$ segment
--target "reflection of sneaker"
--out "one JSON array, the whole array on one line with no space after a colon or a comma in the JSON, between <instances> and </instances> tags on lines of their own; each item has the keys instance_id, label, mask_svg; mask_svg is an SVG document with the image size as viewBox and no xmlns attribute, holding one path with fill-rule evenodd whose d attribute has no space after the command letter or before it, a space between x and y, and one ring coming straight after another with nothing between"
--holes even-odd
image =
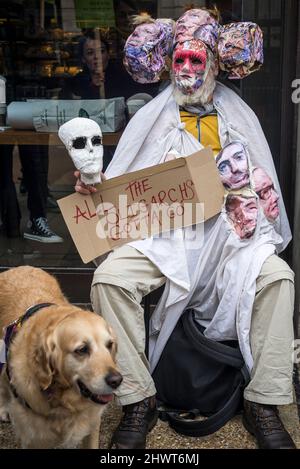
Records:
<instances>
[{"instance_id":1,"label":"reflection of sneaker","mask_svg":"<svg viewBox=\"0 0 300 469\"><path fill-rule=\"evenodd\" d=\"M51 230L48 224L48 220L44 217L40 217L34 219L28 223L29 230L24 233L24 238L40 242L47 243L59 243L63 242L63 239L52 231Z\"/></svg>"}]
</instances>

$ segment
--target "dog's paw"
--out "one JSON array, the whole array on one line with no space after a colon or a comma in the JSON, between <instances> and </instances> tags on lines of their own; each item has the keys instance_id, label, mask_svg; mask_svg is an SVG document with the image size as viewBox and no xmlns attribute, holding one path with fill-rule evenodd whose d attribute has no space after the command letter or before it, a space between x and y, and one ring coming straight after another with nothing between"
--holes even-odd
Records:
<instances>
[{"instance_id":1,"label":"dog's paw","mask_svg":"<svg viewBox=\"0 0 300 469\"><path fill-rule=\"evenodd\" d=\"M9 414L7 410L3 408L0 408L0 422L3 423L9 423L10 421L10 419Z\"/></svg>"}]
</instances>

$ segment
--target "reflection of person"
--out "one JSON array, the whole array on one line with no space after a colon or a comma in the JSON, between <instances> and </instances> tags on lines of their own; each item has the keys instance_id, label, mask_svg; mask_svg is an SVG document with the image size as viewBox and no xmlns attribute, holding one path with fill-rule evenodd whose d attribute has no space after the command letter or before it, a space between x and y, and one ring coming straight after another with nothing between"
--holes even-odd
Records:
<instances>
[{"instance_id":1,"label":"reflection of person","mask_svg":"<svg viewBox=\"0 0 300 469\"><path fill-rule=\"evenodd\" d=\"M46 243L60 243L64 240L59 236L50 228L47 217L48 180L48 146L40 145L19 145L19 151L22 164L24 177L27 184L28 194L27 205L29 212L30 219L24 233L24 238L34 241Z\"/></svg>"},{"instance_id":2,"label":"reflection of person","mask_svg":"<svg viewBox=\"0 0 300 469\"><path fill-rule=\"evenodd\" d=\"M106 40L102 38L97 39L94 32L89 32L79 40L79 54L83 70L69 81L70 90L74 95L82 98L83 99L100 99L100 87L103 82L105 85L105 77L109 59L109 46ZM107 98L107 92L107 88L105 94Z\"/></svg>"},{"instance_id":3,"label":"reflection of person","mask_svg":"<svg viewBox=\"0 0 300 469\"><path fill-rule=\"evenodd\" d=\"M99 41L94 31L89 31L80 39L79 46L79 55L83 70L67 81L65 90L63 92L63 97L66 98L97 99L101 97L110 98L122 96L127 99L136 93L145 92L153 96L157 95L159 84L151 85L147 84L143 86L134 82L120 62L110 60L109 53L109 44L107 40L101 36ZM100 91L102 82L104 86L104 96L101 96Z\"/></svg>"},{"instance_id":4,"label":"reflection of person","mask_svg":"<svg viewBox=\"0 0 300 469\"><path fill-rule=\"evenodd\" d=\"M255 197L245 197L237 195L231 195L229 194L226 199L225 208L227 215L229 219L232 223L237 234L241 239L245 239L251 237L254 233L256 227L257 219L257 202Z\"/></svg>"},{"instance_id":5,"label":"reflection of person","mask_svg":"<svg viewBox=\"0 0 300 469\"><path fill-rule=\"evenodd\" d=\"M80 60L83 70L76 75L67 80L61 95L61 99L93 99L121 97L127 99L134 94L144 92L154 97L158 92L159 84L148 84L142 85L135 82L126 71L122 63L110 60L109 51L109 44L107 40L101 36L99 39L94 31L88 30L80 40L79 45L79 52ZM104 161L103 170L105 170L112 158L115 150L115 146L104 146Z\"/></svg>"},{"instance_id":6,"label":"reflection of person","mask_svg":"<svg viewBox=\"0 0 300 469\"><path fill-rule=\"evenodd\" d=\"M25 145L19 144L18 149L23 175L23 181L26 185L26 189L23 185L21 193L27 193L27 206L29 214L29 220L26 228L24 232L24 238L43 243L60 243L64 240L59 236L50 228L47 217L47 210L49 202L54 206L55 200L49 198L48 179L48 145ZM1 215L4 231L7 237L20 237L20 225L21 215L13 177L13 155L14 145L0 145L0 199ZM17 87L16 99L35 98L44 96L44 87Z\"/></svg>"},{"instance_id":7,"label":"reflection of person","mask_svg":"<svg viewBox=\"0 0 300 469\"><path fill-rule=\"evenodd\" d=\"M252 174L254 183L255 191L259 197L260 203L263 209L264 213L266 217L269 221L275 221L279 214L279 205L278 207L279 196L276 191L273 183L271 179L265 171L261 168L254 168Z\"/></svg>"},{"instance_id":8,"label":"reflection of person","mask_svg":"<svg viewBox=\"0 0 300 469\"><path fill-rule=\"evenodd\" d=\"M46 212L48 191L47 181L48 171L48 147L37 145L19 145L19 151L22 159L23 167L23 173L26 180L28 193L27 204L30 219L24 233L24 238L43 243L59 243L64 242L62 238L52 231L49 225ZM15 237L19 236L19 225L21 216L15 191L12 172L13 152L13 145L3 145L0 149L2 155L0 169L0 199L2 220L8 237ZM1 183L2 177L4 180L2 185ZM5 171L2 173L1 168Z\"/></svg>"},{"instance_id":9,"label":"reflection of person","mask_svg":"<svg viewBox=\"0 0 300 469\"><path fill-rule=\"evenodd\" d=\"M104 39L100 40L96 39L95 35L91 35L84 38L83 37L80 43L80 54L81 60L85 68L90 73L91 85L96 87L99 89L100 84L105 81L105 73L108 65L109 59L109 47L108 43Z\"/></svg>"},{"instance_id":10,"label":"reflection of person","mask_svg":"<svg viewBox=\"0 0 300 469\"><path fill-rule=\"evenodd\" d=\"M246 246L233 242L222 215L205 222L205 238L197 246L185 235L188 230L184 229L168 239L157 237L132 243L115 249L97 269L92 282L91 298L94 311L102 315L114 328L119 340L119 364L124 380L116 394L124 412L120 423L114 434L112 443L118 448L129 449L145 447L147 433L156 424L156 389L149 370L155 369L162 351L180 316L192 304L197 310L199 320L206 328L206 336L218 341L232 336L238 339L243 356L251 374L251 380L244 392L244 426L256 436L260 448L295 448L293 441L281 422L276 406L293 403L291 344L294 338L293 327L293 274L285 262L271 252L282 249L274 240L273 230L257 233ZM218 43L222 34L217 13L203 9L194 9L186 12L179 20L187 26L180 30L180 43L175 26L172 62L172 84L134 116L122 136L112 162L105 173L108 178L158 164L165 155L175 150L183 156L200 150L205 132L208 143L216 140L221 149L238 134L249 150L249 163L260 161L272 174L275 169L259 123L252 111L238 95L215 79L222 64L222 56L219 52ZM261 29L253 23L233 23L231 27L233 44L242 35L243 54L229 57L226 53L227 67L234 69L234 75L243 78L252 71L252 64L260 64L263 46ZM145 334L143 310L140 304L142 297L165 283L165 292L151 318L149 352L149 363L145 353ZM276 227L285 247L291 238L287 217L282 209L281 227ZM188 130L182 122L180 106L192 114L193 123ZM215 112L209 130L198 125L211 110ZM199 66L199 51L205 44L205 74ZM78 192L96 191L78 180L75 187ZM186 72L180 76L178 64L185 63ZM253 224L255 209L251 204L251 224ZM238 313L240 305L244 305L242 319ZM257 292L251 287L257 277ZM201 131L201 139L197 137L199 126ZM177 46L181 55L176 54Z\"/></svg>"},{"instance_id":11,"label":"reflection of person","mask_svg":"<svg viewBox=\"0 0 300 469\"><path fill-rule=\"evenodd\" d=\"M247 157L244 146L239 142L232 142L224 148L219 154L216 159L217 166L221 177L222 182L226 188L235 190L236 189L240 189L245 186L249 184L249 170Z\"/></svg>"},{"instance_id":12,"label":"reflection of person","mask_svg":"<svg viewBox=\"0 0 300 469\"><path fill-rule=\"evenodd\" d=\"M137 14L138 9L135 1L129 0L114 0L114 7L116 18L116 22L117 30L121 35L124 41L132 31L131 19L133 15ZM146 6L149 7L149 2Z\"/></svg>"},{"instance_id":13,"label":"reflection of person","mask_svg":"<svg viewBox=\"0 0 300 469\"><path fill-rule=\"evenodd\" d=\"M11 238L20 236L20 224L21 214L17 198L17 195L13 178L13 146L9 145L0 145L0 205L2 225L2 229L7 237Z\"/></svg>"}]
</instances>

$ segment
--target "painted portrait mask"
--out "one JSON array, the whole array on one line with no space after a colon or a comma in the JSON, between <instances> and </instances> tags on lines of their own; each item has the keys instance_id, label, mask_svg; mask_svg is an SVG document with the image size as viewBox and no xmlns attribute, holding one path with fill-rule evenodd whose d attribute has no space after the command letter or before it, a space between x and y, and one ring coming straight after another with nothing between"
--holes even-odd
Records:
<instances>
[{"instance_id":1,"label":"painted portrait mask","mask_svg":"<svg viewBox=\"0 0 300 469\"><path fill-rule=\"evenodd\" d=\"M229 222L230 222L240 239L246 239L251 237L254 233L257 223L258 212L257 203L257 199L254 197L245 197L238 195L231 195L231 194L227 196L225 204L225 208Z\"/></svg>"},{"instance_id":2,"label":"painted portrait mask","mask_svg":"<svg viewBox=\"0 0 300 469\"><path fill-rule=\"evenodd\" d=\"M258 195L260 204L266 217L270 221L275 221L279 214L279 208L278 204L279 196L274 187L273 181L268 175L262 168L255 168L252 173L255 191Z\"/></svg>"},{"instance_id":3,"label":"painted portrait mask","mask_svg":"<svg viewBox=\"0 0 300 469\"><path fill-rule=\"evenodd\" d=\"M225 187L232 190L240 189L250 184L248 160L247 156L246 151L242 143L238 142L232 142L224 148L219 154L216 159L216 163L219 171L222 182Z\"/></svg>"}]
</instances>

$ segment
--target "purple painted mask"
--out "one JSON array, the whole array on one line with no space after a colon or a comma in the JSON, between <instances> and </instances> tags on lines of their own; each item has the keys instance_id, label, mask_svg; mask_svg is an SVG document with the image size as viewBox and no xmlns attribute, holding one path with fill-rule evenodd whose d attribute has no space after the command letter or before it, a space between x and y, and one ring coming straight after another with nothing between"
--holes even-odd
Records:
<instances>
[{"instance_id":1,"label":"purple painted mask","mask_svg":"<svg viewBox=\"0 0 300 469\"><path fill-rule=\"evenodd\" d=\"M219 62L220 69L229 73L228 77L231 79L242 79L260 68L263 63L263 35L261 30L257 24L249 22L241 22L239 23L232 23L221 27L220 35L218 44Z\"/></svg>"},{"instance_id":2,"label":"purple painted mask","mask_svg":"<svg viewBox=\"0 0 300 469\"><path fill-rule=\"evenodd\" d=\"M125 54L124 60L124 64L127 70L134 80L140 83L153 83L159 81L161 73L166 69L166 57L171 54L172 41L173 37L173 20L161 20L159 19L154 22L144 23L137 26L134 31L129 37L126 42L124 50Z\"/></svg>"},{"instance_id":3,"label":"purple painted mask","mask_svg":"<svg viewBox=\"0 0 300 469\"><path fill-rule=\"evenodd\" d=\"M217 50L217 44L219 32L219 23L208 11L200 9L190 9L180 17L176 23L174 37L174 45L195 39L200 40L215 53Z\"/></svg>"},{"instance_id":4,"label":"purple painted mask","mask_svg":"<svg viewBox=\"0 0 300 469\"><path fill-rule=\"evenodd\" d=\"M168 69L166 64L168 56L171 57L172 45L175 54L179 47L183 47L188 42L202 43L212 51L221 70L228 72L228 77L232 79L241 79L259 69L263 62L263 45L262 32L257 24L249 22L233 23L221 26L213 15L206 10L200 9L192 9L183 14L176 23L174 29L174 21L170 19L151 20L137 26L134 32L128 38L125 47L124 65L134 80L140 83L153 83L159 81L163 71ZM192 86L197 88L198 78Z\"/></svg>"}]
</instances>

